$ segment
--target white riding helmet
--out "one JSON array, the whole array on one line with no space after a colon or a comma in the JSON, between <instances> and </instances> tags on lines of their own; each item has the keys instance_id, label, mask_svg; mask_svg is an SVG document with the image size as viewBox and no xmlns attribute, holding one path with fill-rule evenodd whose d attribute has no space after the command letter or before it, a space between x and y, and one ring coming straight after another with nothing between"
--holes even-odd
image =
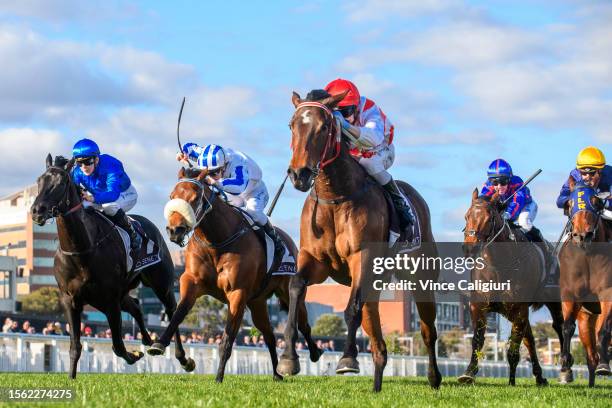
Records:
<instances>
[{"instance_id":1,"label":"white riding helmet","mask_svg":"<svg viewBox=\"0 0 612 408\"><path fill-rule=\"evenodd\" d=\"M205 168L209 170L214 170L218 169L222 167L226 164L226 155L222 147L218 145L212 144L208 144L204 149L202 153L198 158L198 166Z\"/></svg>"}]
</instances>

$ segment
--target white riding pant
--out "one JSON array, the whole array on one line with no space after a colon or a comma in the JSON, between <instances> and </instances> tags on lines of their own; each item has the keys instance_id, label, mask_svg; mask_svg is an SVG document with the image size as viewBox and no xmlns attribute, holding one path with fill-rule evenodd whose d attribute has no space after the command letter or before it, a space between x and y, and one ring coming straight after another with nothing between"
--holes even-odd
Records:
<instances>
[{"instance_id":1,"label":"white riding pant","mask_svg":"<svg viewBox=\"0 0 612 408\"><path fill-rule=\"evenodd\" d=\"M260 180L247 192L237 195L226 193L229 203L246 211L253 219L257 224L263 226L268 222L268 218L264 211L269 199L267 188L263 181Z\"/></svg>"},{"instance_id":2,"label":"white riding pant","mask_svg":"<svg viewBox=\"0 0 612 408\"><path fill-rule=\"evenodd\" d=\"M357 159L359 163L366 171L370 175L381 185L385 185L391 180L392 176L386 170L390 168L394 161L395 157L395 149L393 144L387 145L377 151L369 158L361 157Z\"/></svg>"},{"instance_id":3,"label":"white riding pant","mask_svg":"<svg viewBox=\"0 0 612 408\"><path fill-rule=\"evenodd\" d=\"M92 207L99 211L100 211L109 216L114 216L120 208L126 213L134 207L137 201L138 195L136 190L132 184L130 187L120 194L117 200L112 202L101 204L96 203L92 203L88 201L83 201L83 207Z\"/></svg>"},{"instance_id":4,"label":"white riding pant","mask_svg":"<svg viewBox=\"0 0 612 408\"><path fill-rule=\"evenodd\" d=\"M537 215L538 207L535 201L532 202L524 206L524 207L514 222L516 226L517 225L525 232L529 232L533 226L533 222Z\"/></svg>"}]
</instances>

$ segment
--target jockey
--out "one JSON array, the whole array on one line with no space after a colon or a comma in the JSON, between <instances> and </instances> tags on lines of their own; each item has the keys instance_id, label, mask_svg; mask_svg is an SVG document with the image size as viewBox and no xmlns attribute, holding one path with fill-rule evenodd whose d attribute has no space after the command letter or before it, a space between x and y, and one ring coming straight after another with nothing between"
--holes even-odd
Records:
<instances>
[{"instance_id":1,"label":"jockey","mask_svg":"<svg viewBox=\"0 0 612 408\"><path fill-rule=\"evenodd\" d=\"M539 229L534 226L533 222L537 214L538 206L532 198L528 187L524 187L514 195L502 214L502 219L512 222L521 228L527 238L532 242L545 242ZM487 172L488 178L481 191L481 196L491 197L493 194L498 193L501 201L505 200L518 190L523 185L523 181L520 177L513 175L512 168L508 162L500 158L493 161L489 166Z\"/></svg>"},{"instance_id":2,"label":"jockey","mask_svg":"<svg viewBox=\"0 0 612 408\"><path fill-rule=\"evenodd\" d=\"M594 189L599 197L604 201L604 209L601 216L609 225L612 220L612 166L606 164L606 160L602 151L595 147L590 146L581 150L577 157L576 168L571 171L570 176L577 182L582 183ZM566 204L570 197L570 188L567 180L562 187L556 204L559 208L564 209Z\"/></svg>"},{"instance_id":3,"label":"jockey","mask_svg":"<svg viewBox=\"0 0 612 408\"><path fill-rule=\"evenodd\" d=\"M389 192L400 219L400 226L402 230L414 224L413 216L406 199L388 171L394 161L395 153L393 142L394 127L383 112L372 100L360 95L356 86L350 81L343 79L336 79L328 84L324 89L331 95L337 95L349 91L346 95L338 104L334 115L340 123L344 132L352 136L350 152L366 171L371 176Z\"/></svg>"},{"instance_id":4,"label":"jockey","mask_svg":"<svg viewBox=\"0 0 612 408\"><path fill-rule=\"evenodd\" d=\"M262 227L266 234L273 239L275 248L274 259L280 259L284 252L284 246L280 237L272 226L264 210L269 198L267 188L262 179L262 171L255 161L242 152L212 144L202 147L194 143L185 143L182 148L182 152L177 155L177 160L187 162L188 158L194 160L199 168L208 170L208 176L216 187L223 191L227 196L230 204L243 210L249 214L258 225Z\"/></svg>"},{"instance_id":5,"label":"jockey","mask_svg":"<svg viewBox=\"0 0 612 408\"><path fill-rule=\"evenodd\" d=\"M81 139L73 147L73 157L76 161L76 166L72 172L73 182L82 188L83 207L92 207L102 212L118 226L129 233L132 249L139 249L143 240L133 227L125 212L134 208L137 201L138 195L128 176L125 172L122 163L111 155L101 154L98 145L90 139Z\"/></svg>"}]
</instances>

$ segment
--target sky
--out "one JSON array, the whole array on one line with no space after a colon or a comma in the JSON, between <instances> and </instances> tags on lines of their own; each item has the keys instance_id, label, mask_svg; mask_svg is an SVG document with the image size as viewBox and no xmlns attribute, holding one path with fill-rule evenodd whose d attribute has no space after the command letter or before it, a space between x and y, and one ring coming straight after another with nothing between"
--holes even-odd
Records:
<instances>
[{"instance_id":1,"label":"sky","mask_svg":"<svg viewBox=\"0 0 612 408\"><path fill-rule=\"evenodd\" d=\"M96 140L103 151L120 158L140 195L134 211L150 217L163 229L163 207L176 180L176 121L181 99L187 97L181 128L183 142L216 143L246 152L260 164L271 198L282 181L291 156L288 122L293 112L291 91L304 95L340 76L354 81L362 93L376 102L395 125L396 160L390 171L394 177L411 183L430 205L434 235L438 241L462 240L463 216L469 204L472 190L484 182L488 164L499 156L509 161L517 174L525 179L540 167L544 172L529 185L540 210L535 222L547 238L556 240L565 220L554 203L581 147L596 145L609 155L612 137L612 3L568 0L544 1L379 0L324 2L319 1L209 2L26 0L0 4L0 196L6 195L32 183L43 170L46 153L69 155L72 144L83 136ZM300 210L306 195L287 184L271 220L298 240Z\"/></svg>"}]
</instances>

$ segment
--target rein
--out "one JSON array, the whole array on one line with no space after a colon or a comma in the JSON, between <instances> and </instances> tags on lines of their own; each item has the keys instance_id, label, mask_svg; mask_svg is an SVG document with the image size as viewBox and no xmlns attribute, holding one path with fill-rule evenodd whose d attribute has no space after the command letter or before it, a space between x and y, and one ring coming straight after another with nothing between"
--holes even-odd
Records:
<instances>
[{"instance_id":1,"label":"rein","mask_svg":"<svg viewBox=\"0 0 612 408\"><path fill-rule=\"evenodd\" d=\"M209 197L205 197L205 188L203 183L196 179L190 178L181 178L175 185L175 186L181 183L190 183L195 185L200 189L199 200L199 204L195 211L196 219L193 229L194 231L193 235L200 245L205 248L210 248L219 249L230 245L250 230L244 226L228 238L219 243L208 242L199 237L196 230L207 215L212 211L214 202L218 194L222 192L217 192L211 188L211 193Z\"/></svg>"},{"instance_id":2,"label":"rein","mask_svg":"<svg viewBox=\"0 0 612 408\"><path fill-rule=\"evenodd\" d=\"M349 195L333 199L324 199L317 196L316 187L310 190L309 198L320 204L327 205L337 205L347 201L354 200L360 197L368 191L372 184L368 178L367 181L360 190L356 191Z\"/></svg>"}]
</instances>

